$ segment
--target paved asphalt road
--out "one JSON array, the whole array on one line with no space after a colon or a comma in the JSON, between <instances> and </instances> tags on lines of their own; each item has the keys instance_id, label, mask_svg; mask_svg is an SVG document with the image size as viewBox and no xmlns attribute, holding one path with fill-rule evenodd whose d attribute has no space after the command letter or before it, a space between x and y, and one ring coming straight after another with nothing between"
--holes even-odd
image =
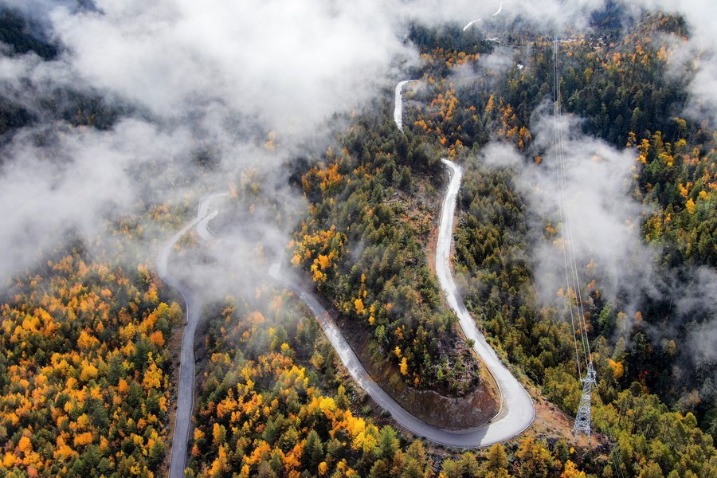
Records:
<instances>
[{"instance_id":1,"label":"paved asphalt road","mask_svg":"<svg viewBox=\"0 0 717 478\"><path fill-rule=\"evenodd\" d=\"M370 377L326 310L313 294L293 282L275 264L269 273L278 282L295 293L305 302L317 319L325 334L352 377L365 392L382 408L387 411L400 426L432 442L456 448L478 448L504 441L524 431L534 420L534 408L530 396L503 364L478 330L472 318L466 309L458 293L450 271L450 255L455 204L462 176L462 168L449 161L443 160L452 175L443 204L438 241L436 266L438 278L450 306L459 317L460 324L466 337L474 341L474 348L495 379L500 389L502 399L499 414L489 423L480 427L461 431L446 430L429 425L407 412Z\"/></svg>"},{"instance_id":2,"label":"paved asphalt road","mask_svg":"<svg viewBox=\"0 0 717 478\"><path fill-rule=\"evenodd\" d=\"M480 427L461 431L446 430L426 424L405 410L370 377L328 313L314 295L293 282L275 264L269 272L275 280L298 295L307 305L316 317L324 332L352 377L380 407L387 411L400 426L430 441L452 447L463 448L483 447L506 440L522 432L533 422L535 412L530 396L503 364L488 344L465 307L454 283L450 268L453 222L457 195L462 177L462 168L444 158L443 163L449 168L451 179L447 189L442 209L437 248L436 269L439 282L449 305L458 317L465 336L474 343L474 349L497 382L501 396L500 413L487 424ZM173 236L160 251L157 262L158 271L161 278L181 293L185 301L187 315L182 344L176 414L169 477L182 478L186 464L188 439L193 405L195 368L194 355L194 337L201 307L190 291L168 273L168 259L174 244L195 225L200 237L207 240L210 236L207 226L208 222L217 215L218 211L208 212L211 201L225 194L213 194L201 200L197 217ZM397 86L397 96L401 92Z\"/></svg>"},{"instance_id":3,"label":"paved asphalt road","mask_svg":"<svg viewBox=\"0 0 717 478\"><path fill-rule=\"evenodd\" d=\"M198 234L203 240L209 238L207 227L208 222L218 214L217 209L209 213L209 208L213 200L227 195L221 192L203 197L200 202L197 216L167 241L160 250L157 260L157 268L159 276L170 286L179 291L185 301L186 319L181 348L180 359L179 381L177 387L177 404L172 445L169 478L183 478L186 464L190 425L193 408L195 370L194 348L194 341L196 329L200 314L201 305L193 295L191 290L171 275L168 271L168 263L171 252L177 241L192 228L196 226Z\"/></svg>"}]
</instances>

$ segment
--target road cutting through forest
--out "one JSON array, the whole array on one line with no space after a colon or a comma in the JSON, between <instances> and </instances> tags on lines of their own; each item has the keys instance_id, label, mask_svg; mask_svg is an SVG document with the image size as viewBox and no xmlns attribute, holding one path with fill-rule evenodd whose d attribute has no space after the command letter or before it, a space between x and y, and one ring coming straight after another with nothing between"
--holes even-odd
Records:
<instances>
[{"instance_id":1,"label":"road cutting through forest","mask_svg":"<svg viewBox=\"0 0 717 478\"><path fill-rule=\"evenodd\" d=\"M196 226L199 237L205 240L211 236L207 228L208 222L218 214L218 210L208 211L214 199L225 196L225 192L205 196L200 201L197 216L187 224L162 246L159 252L157 260L157 270L161 279L180 293L185 303L186 319L183 333L179 367L179 379L177 387L177 395L169 474L169 478L183 478L186 465L188 443L191 419L193 408L195 371L194 342L197 325L200 317L201 305L198 299L191 290L170 274L168 268L169 257L174 246L188 231Z\"/></svg>"},{"instance_id":2,"label":"road cutting through forest","mask_svg":"<svg viewBox=\"0 0 717 478\"><path fill-rule=\"evenodd\" d=\"M442 204L436 253L436 273L447 303L457 316L464 335L498 385L501 401L499 413L487 423L478 427L462 430L447 430L427 424L407 411L371 378L328 312L314 294L289 278L291 274L283 274L279 264L274 264L270 269L270 276L282 286L294 292L314 314L324 333L352 378L376 404L388 413L400 427L433 443L463 449L484 447L507 440L523 432L533 422L535 411L532 400L527 392L490 347L463 303L452 276L450 264L455 208L462 177L462 168L449 160L442 159L449 172L450 179ZM195 226L199 236L205 240L211 237L207 224L218 214L218 210L208 211L213 200L226 194L218 193L202 197L197 216L180 230L163 246L158 255L157 266L160 277L184 297L186 312L186 322L182 343L177 401L169 478L182 478L187 458L187 448L193 405L195 365L194 354L194 338L200 314L200 305L190 290L168 273L168 260L172 249L179 239ZM402 110L401 89L407 82L401 82L396 87L394 117L397 127L402 128Z\"/></svg>"},{"instance_id":3,"label":"road cutting through forest","mask_svg":"<svg viewBox=\"0 0 717 478\"><path fill-rule=\"evenodd\" d=\"M434 443L457 448L480 448L504 441L521 433L533 422L534 408L530 396L503 364L478 330L472 318L464 305L453 280L450 268L450 254L452 239L453 219L457 195L462 177L462 169L455 164L443 159L449 170L451 179L443 202L437 247L436 270L440 284L450 308L458 315L460 325L467 340L473 342L473 347L497 383L501 396L500 412L489 422L479 427L462 430L447 430L427 424L408 412L372 379L359 360L333 319L314 294L289 278L289 274L282 273L279 264L272 265L270 275L283 286L292 291L304 302L316 317L323 331L354 381L383 409L388 412L399 426Z\"/></svg>"}]
</instances>

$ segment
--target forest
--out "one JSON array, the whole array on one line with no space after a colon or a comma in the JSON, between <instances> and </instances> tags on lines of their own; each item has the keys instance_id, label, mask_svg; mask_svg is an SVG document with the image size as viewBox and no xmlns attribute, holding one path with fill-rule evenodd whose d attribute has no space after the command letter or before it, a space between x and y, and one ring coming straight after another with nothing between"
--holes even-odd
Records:
<instances>
[{"instance_id":1,"label":"forest","mask_svg":"<svg viewBox=\"0 0 717 478\"><path fill-rule=\"evenodd\" d=\"M168 413L175 388L172 381L171 352L167 343L183 316L179 303L160 301L159 291L163 286L145 265L138 264L136 270L125 270L121 266L87 257L79 243L71 249L49 260L44 268L17 282L5 293L2 308L2 352L0 364L0 400L2 415L0 434L3 444L2 476L148 476L161 465L169 448L167 430Z\"/></svg>"},{"instance_id":2,"label":"forest","mask_svg":"<svg viewBox=\"0 0 717 478\"><path fill-rule=\"evenodd\" d=\"M254 280L248 289L205 302L195 348L199 363L186 476L345 477L717 477L717 401L713 359L695 360L689 344L715 317L698 295L717 267L717 132L713 122L688 115L690 63L677 75L668 71L679 44L692 34L681 16L644 13L628 30L614 27L612 4L602 16L595 15L591 32L566 32L564 42L516 21L511 32L491 41L480 31L412 24L405 39L419 51L420 65L408 71L402 132L393 123L393 91L388 89L360 110L341 115L327 147L305 146L286 162L286 185L306 206L282 244L288 267L321 298L376 381L395 396L421 397L431 391L449 399L466 399L489 385L484 367L459 335L455 317L443 300L433 264L440 203L448 177L440 158L449 158L465 167L454 232L453 268L467 307L490 343L541 406L534 426L511 440L478 450L455 450L427 442L404 431L351 380L305 303L267 277ZM136 251L150 233L167 238L194 214L190 206L200 192L172 205L141 201L133 216L115 217L105 224L110 241L72 237L0 288L0 475L11 477L57 476L160 476L168 471L179 349L184 318L182 295L159 280L151 253ZM541 117L555 105L556 74L563 114L578 120L570 134L594 138L631 157L628 196L643 209L635 229L642 245L653 251L651 289L635 292L624 282L613 283L609 267L597 257L580 264L587 331L598 379L593 395L592 441L574 440L565 424L574 418L582 391L576 366L575 334L563 310L578 294L560 284L547 292L539 279L540 264L532 251L560 241L561 225L555 211L540 215L522 185L522 171L545 171L551 147L541 140ZM49 119L63 127L111 130L131 108L80 90L54 91L42 100L43 114L0 94L0 145L9 144L26 127ZM272 190L276 177L251 169L228 179L231 188L224 217L212 222L213 234L235 233L236 223L289 222ZM4 9L0 21L4 56L35 54L47 62L57 57L57 45L31 34L20 15ZM199 256L198 264L213 265L193 232L174 251ZM197 170L175 182L185 184L212 172L211 152L194 157ZM519 159L497 165L483 154L497 143ZM263 235L247 226L247 237L259 261L267 261ZM510 67L493 67L488 58L507 57ZM264 149L275 148L270 134ZM675 297L691 299L676 306Z\"/></svg>"}]
</instances>

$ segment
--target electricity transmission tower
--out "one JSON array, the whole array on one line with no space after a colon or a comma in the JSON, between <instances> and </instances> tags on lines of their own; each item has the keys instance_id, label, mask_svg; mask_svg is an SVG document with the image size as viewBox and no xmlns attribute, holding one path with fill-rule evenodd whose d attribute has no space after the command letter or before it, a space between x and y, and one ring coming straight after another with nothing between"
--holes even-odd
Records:
<instances>
[{"instance_id":1,"label":"electricity transmission tower","mask_svg":"<svg viewBox=\"0 0 717 478\"><path fill-rule=\"evenodd\" d=\"M589 362L585 377L581 378L582 386L582 394L573 428L573 434L576 439L581 432L588 437L588 445L590 444L591 430L591 395L592 389L596 384L596 374L592 362Z\"/></svg>"}]
</instances>

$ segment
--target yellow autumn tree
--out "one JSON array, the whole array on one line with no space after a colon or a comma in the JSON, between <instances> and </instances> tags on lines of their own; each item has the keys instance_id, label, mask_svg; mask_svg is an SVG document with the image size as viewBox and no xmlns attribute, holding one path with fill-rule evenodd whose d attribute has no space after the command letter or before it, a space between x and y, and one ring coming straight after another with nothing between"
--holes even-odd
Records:
<instances>
[{"instance_id":1,"label":"yellow autumn tree","mask_svg":"<svg viewBox=\"0 0 717 478\"><path fill-rule=\"evenodd\" d=\"M364 314L365 310L364 304L361 298L357 298L354 302L355 309L357 314L362 315Z\"/></svg>"}]
</instances>

